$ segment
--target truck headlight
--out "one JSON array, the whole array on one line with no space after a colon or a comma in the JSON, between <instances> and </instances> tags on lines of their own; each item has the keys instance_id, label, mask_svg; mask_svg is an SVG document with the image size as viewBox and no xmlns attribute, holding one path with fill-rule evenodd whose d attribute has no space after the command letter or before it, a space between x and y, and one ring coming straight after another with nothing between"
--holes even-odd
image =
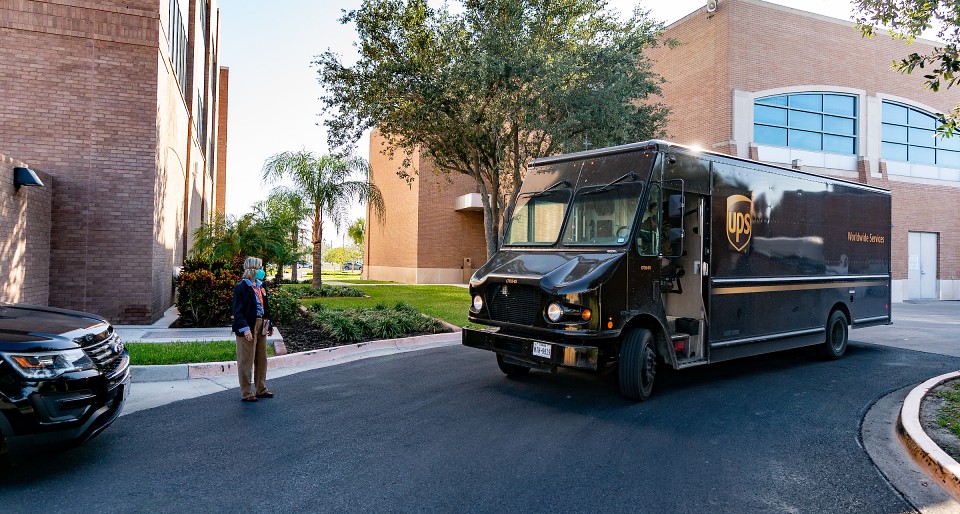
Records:
<instances>
[{"instance_id":1,"label":"truck headlight","mask_svg":"<svg viewBox=\"0 0 960 514\"><path fill-rule=\"evenodd\" d=\"M558 303L555 302L550 304L547 308L547 318L552 322L558 322L562 318L563 314L563 310L562 306Z\"/></svg>"},{"instance_id":2,"label":"truck headlight","mask_svg":"<svg viewBox=\"0 0 960 514\"><path fill-rule=\"evenodd\" d=\"M64 373L96 369L95 364L81 349L74 349L61 351L50 351L39 353L0 353L16 369L27 379L45 379L56 378Z\"/></svg>"},{"instance_id":3,"label":"truck headlight","mask_svg":"<svg viewBox=\"0 0 960 514\"><path fill-rule=\"evenodd\" d=\"M482 310L483 306L483 300L480 295L475 295L473 298L472 307L473 313L478 313Z\"/></svg>"}]
</instances>

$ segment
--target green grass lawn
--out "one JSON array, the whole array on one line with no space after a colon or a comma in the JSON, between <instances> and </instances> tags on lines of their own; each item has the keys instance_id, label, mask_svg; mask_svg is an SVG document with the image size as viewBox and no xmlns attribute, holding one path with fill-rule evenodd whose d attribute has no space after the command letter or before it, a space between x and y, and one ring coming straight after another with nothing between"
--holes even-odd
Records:
<instances>
[{"instance_id":1,"label":"green grass lawn","mask_svg":"<svg viewBox=\"0 0 960 514\"><path fill-rule=\"evenodd\" d=\"M326 298L303 300L304 304L320 303L333 309L368 307L373 307L379 303L391 307L398 302L408 303L419 311L457 326L471 325L467 322L468 311L471 300L467 289L453 286L437 285L382 285L364 288L360 287L369 298Z\"/></svg>"},{"instance_id":2,"label":"green grass lawn","mask_svg":"<svg viewBox=\"0 0 960 514\"><path fill-rule=\"evenodd\" d=\"M128 349L132 365L181 364L207 362L236 361L236 340L232 341L191 342L157 343L146 343L128 342L124 345ZM274 355L273 348L268 345L267 350L268 357Z\"/></svg>"}]
</instances>

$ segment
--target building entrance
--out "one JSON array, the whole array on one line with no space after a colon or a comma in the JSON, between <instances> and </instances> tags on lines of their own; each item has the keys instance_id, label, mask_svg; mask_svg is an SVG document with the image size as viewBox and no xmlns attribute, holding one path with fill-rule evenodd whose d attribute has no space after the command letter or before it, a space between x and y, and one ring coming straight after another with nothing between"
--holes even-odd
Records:
<instances>
[{"instance_id":1,"label":"building entrance","mask_svg":"<svg viewBox=\"0 0 960 514\"><path fill-rule=\"evenodd\" d=\"M923 232L909 232L908 250L909 254L908 273L908 293L910 299L937 299L937 262L938 234Z\"/></svg>"}]
</instances>

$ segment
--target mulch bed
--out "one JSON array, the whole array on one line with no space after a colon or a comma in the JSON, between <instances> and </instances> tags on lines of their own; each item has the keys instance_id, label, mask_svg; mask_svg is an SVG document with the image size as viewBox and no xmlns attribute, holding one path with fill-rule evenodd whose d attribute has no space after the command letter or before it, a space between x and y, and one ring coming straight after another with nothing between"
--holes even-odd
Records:
<instances>
[{"instance_id":1,"label":"mulch bed","mask_svg":"<svg viewBox=\"0 0 960 514\"><path fill-rule=\"evenodd\" d=\"M288 353L293 353L341 346L359 343L357 342L345 343L328 337L318 326L306 319L298 319L293 322L278 326L283 338L284 345ZM431 334L424 332L406 334L405 337ZM440 332L450 332L449 328Z\"/></svg>"}]
</instances>

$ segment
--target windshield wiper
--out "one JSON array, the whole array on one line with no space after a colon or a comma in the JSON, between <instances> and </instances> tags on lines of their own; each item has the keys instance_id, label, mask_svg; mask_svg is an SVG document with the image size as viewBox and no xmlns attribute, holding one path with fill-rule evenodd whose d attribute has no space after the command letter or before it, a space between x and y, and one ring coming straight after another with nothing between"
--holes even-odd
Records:
<instances>
[{"instance_id":1,"label":"windshield wiper","mask_svg":"<svg viewBox=\"0 0 960 514\"><path fill-rule=\"evenodd\" d=\"M607 191L620 182L628 178L635 180L639 179L639 176L634 172L628 172L622 176L603 186L597 189L588 191L581 193L581 195L585 195L594 194Z\"/></svg>"},{"instance_id":2,"label":"windshield wiper","mask_svg":"<svg viewBox=\"0 0 960 514\"><path fill-rule=\"evenodd\" d=\"M551 190L557 187L562 185L566 188L570 188L571 184L566 180L560 180L547 188L543 190L529 195L531 197L538 197L547 195L551 194Z\"/></svg>"}]
</instances>

